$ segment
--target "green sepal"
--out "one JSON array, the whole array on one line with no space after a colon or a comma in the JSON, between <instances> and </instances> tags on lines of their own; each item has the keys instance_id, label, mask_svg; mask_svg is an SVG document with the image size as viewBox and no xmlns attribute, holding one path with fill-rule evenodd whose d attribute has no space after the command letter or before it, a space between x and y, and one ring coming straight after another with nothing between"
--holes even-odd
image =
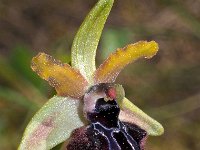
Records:
<instances>
[{"instance_id":1,"label":"green sepal","mask_svg":"<svg viewBox=\"0 0 200 150\"><path fill-rule=\"evenodd\" d=\"M28 125L24 133L22 140L18 149L19 150L47 150L52 148L69 138L70 135L73 130L84 125L79 116L78 108L80 104L80 100L71 98L69 97L61 97L55 96L52 98L37 112Z\"/></svg>"},{"instance_id":2,"label":"green sepal","mask_svg":"<svg viewBox=\"0 0 200 150\"><path fill-rule=\"evenodd\" d=\"M92 84L93 82L92 75L96 69L95 62L96 51L102 31L105 23L112 7L114 0L99 0L99 1L90 12L83 22L76 35L72 45L72 59L71 57L72 63L72 67L78 69L87 80L88 82Z\"/></svg>"},{"instance_id":3,"label":"green sepal","mask_svg":"<svg viewBox=\"0 0 200 150\"><path fill-rule=\"evenodd\" d=\"M136 106L126 98L124 98L122 103L121 108L122 109L119 116L119 119L122 121L134 124L138 126L146 131L148 135L154 136L158 136L164 133L164 129L162 125L158 122L149 116Z\"/></svg>"}]
</instances>

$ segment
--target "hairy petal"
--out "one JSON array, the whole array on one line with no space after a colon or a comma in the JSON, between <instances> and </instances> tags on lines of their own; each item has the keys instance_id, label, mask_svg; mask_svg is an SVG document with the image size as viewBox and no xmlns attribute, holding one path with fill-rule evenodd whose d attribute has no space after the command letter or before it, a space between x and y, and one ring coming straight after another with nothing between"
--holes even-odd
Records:
<instances>
[{"instance_id":1,"label":"hairy petal","mask_svg":"<svg viewBox=\"0 0 200 150\"><path fill-rule=\"evenodd\" d=\"M73 130L80 127L84 125L80 118L78 114L78 108L80 104L81 101L68 97L60 97L56 96L51 99L37 112L28 125L24 133L22 140L18 149L19 150L43 150L50 149L54 147L58 144L64 141L69 138L70 135Z\"/></svg>"},{"instance_id":2,"label":"hairy petal","mask_svg":"<svg viewBox=\"0 0 200 150\"><path fill-rule=\"evenodd\" d=\"M153 57L157 52L158 50L158 44L154 41L149 42L145 41L141 41L134 44L131 44L125 47L126 48L117 49L117 51L113 53L105 60L103 64L101 64L94 74L94 76L95 84L100 83L108 83L113 82L117 79L116 78L120 72L125 66L134 61L142 57L149 58Z\"/></svg>"},{"instance_id":3,"label":"hairy petal","mask_svg":"<svg viewBox=\"0 0 200 150\"><path fill-rule=\"evenodd\" d=\"M64 64L59 61L55 60L53 57L48 55L44 53L39 53L37 56L32 59L32 63L31 68L42 78L48 81L51 86L55 87L56 90L59 96L69 96L78 98L82 96L83 96L85 89L88 83L87 82L84 77L80 74L81 73L67 64Z\"/></svg>"},{"instance_id":4,"label":"hairy petal","mask_svg":"<svg viewBox=\"0 0 200 150\"><path fill-rule=\"evenodd\" d=\"M138 126L147 132L148 135L157 136L163 134L164 130L164 129L160 123L159 123L155 120L146 114L140 109L131 102L128 99L124 98L123 102L120 107L121 107L122 110L120 111L119 118L122 121L134 124Z\"/></svg>"},{"instance_id":5,"label":"hairy petal","mask_svg":"<svg viewBox=\"0 0 200 150\"><path fill-rule=\"evenodd\" d=\"M92 84L93 82L92 75L96 69L95 62L96 51L102 31L105 23L112 7L114 0L99 0L98 2L90 12L83 22L76 35L72 45L72 67L76 68L76 69L80 70L81 74L86 78L88 82Z\"/></svg>"}]
</instances>

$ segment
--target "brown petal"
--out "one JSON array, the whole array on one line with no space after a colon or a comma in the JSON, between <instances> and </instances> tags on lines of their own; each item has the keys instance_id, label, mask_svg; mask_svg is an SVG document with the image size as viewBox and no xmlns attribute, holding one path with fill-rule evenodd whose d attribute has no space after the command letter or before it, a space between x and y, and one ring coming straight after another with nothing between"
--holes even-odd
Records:
<instances>
[{"instance_id":1,"label":"brown petal","mask_svg":"<svg viewBox=\"0 0 200 150\"><path fill-rule=\"evenodd\" d=\"M37 56L32 59L32 63L31 68L42 78L48 81L51 86L55 87L56 90L59 96L69 96L78 98L82 96L83 96L85 89L88 83L78 70L76 70L69 65L68 64L64 64L59 61L55 60L53 57L48 55L44 53L39 53Z\"/></svg>"},{"instance_id":2,"label":"brown petal","mask_svg":"<svg viewBox=\"0 0 200 150\"><path fill-rule=\"evenodd\" d=\"M107 58L103 64L101 64L99 68L95 71L94 76L95 84L100 83L107 83L114 82L116 78L120 72L125 66L141 57L150 58L154 56L157 53L158 49L158 44L154 41L149 42L145 41L141 41L134 44L131 44L125 47L126 48L117 49L117 51L113 53Z\"/></svg>"}]
</instances>

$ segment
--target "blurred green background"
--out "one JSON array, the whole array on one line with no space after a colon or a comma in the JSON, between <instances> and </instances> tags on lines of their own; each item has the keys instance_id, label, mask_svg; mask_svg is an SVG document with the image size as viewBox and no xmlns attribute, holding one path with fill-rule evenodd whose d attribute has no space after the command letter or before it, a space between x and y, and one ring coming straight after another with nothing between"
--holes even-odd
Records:
<instances>
[{"instance_id":1,"label":"blurred green background","mask_svg":"<svg viewBox=\"0 0 200 150\"><path fill-rule=\"evenodd\" d=\"M118 77L117 82L123 84L126 91L126 96L147 113L162 123L165 129L165 134L159 137L149 137L146 150L199 150L200 148L200 85L200 1L196 0L121 0L116 0L114 6L104 29L100 44L98 48L97 61L98 65L113 51L118 47L124 47L126 44L136 42L140 40L154 40L159 43L160 49L158 53L153 59L149 60L142 59L133 64L128 66ZM0 150L9 150L16 149L21 139L23 131L29 121L33 115L55 92L48 84L37 76L30 68L30 64L31 58L41 51L45 52L65 62L70 63L70 49L75 33L86 15L98 0L19 0L0 0Z\"/></svg>"}]
</instances>

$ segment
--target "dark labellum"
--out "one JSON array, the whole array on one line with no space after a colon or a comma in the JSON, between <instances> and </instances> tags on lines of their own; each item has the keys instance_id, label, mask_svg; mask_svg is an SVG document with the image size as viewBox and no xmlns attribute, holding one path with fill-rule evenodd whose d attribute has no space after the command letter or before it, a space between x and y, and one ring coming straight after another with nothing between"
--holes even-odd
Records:
<instances>
[{"instance_id":1,"label":"dark labellum","mask_svg":"<svg viewBox=\"0 0 200 150\"><path fill-rule=\"evenodd\" d=\"M115 98L113 90L109 90L110 86L109 84L101 84L96 86L91 90L93 93L97 92L97 94L103 94L100 92L105 92L105 96L111 91L112 99L106 101L104 97L96 99L95 107L92 112L86 112L87 118L90 122L88 126L77 129L73 132L68 144L67 147L68 150L143 150L143 146L147 133L136 125L123 122L121 122L118 118L120 110L119 106L114 98Z\"/></svg>"}]
</instances>

